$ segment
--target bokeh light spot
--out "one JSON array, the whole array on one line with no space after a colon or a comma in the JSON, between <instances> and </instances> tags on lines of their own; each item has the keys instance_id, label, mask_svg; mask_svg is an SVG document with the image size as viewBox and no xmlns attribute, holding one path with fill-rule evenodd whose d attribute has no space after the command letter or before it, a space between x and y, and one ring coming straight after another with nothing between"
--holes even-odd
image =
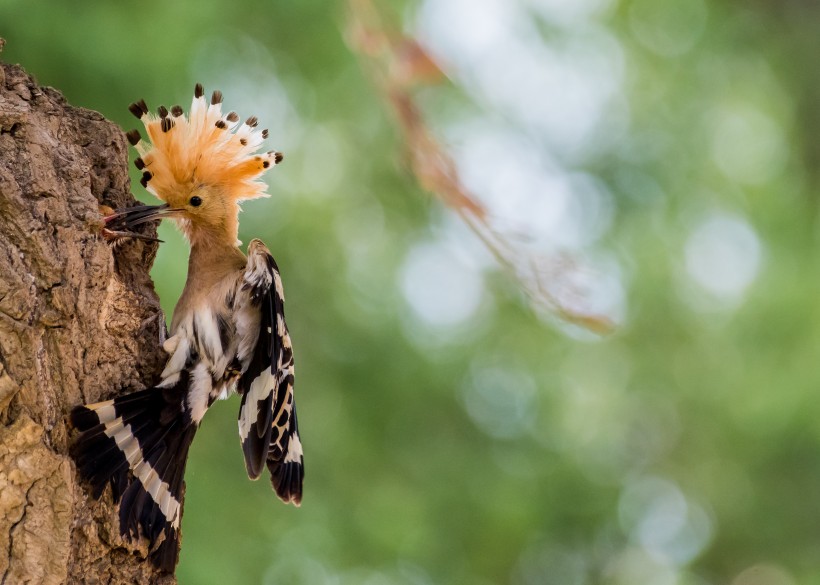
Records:
<instances>
[{"instance_id":1,"label":"bokeh light spot","mask_svg":"<svg viewBox=\"0 0 820 585\"><path fill-rule=\"evenodd\" d=\"M795 585L796 581L792 577L785 569L779 566L771 564L756 564L744 570L733 579L730 585Z\"/></svg>"},{"instance_id":2,"label":"bokeh light spot","mask_svg":"<svg viewBox=\"0 0 820 585\"><path fill-rule=\"evenodd\" d=\"M533 9L542 15L545 19L554 24L563 25L571 25L598 16L615 4L615 0L528 0Z\"/></svg>"},{"instance_id":3,"label":"bokeh light spot","mask_svg":"<svg viewBox=\"0 0 820 585\"><path fill-rule=\"evenodd\" d=\"M670 481L655 477L643 477L628 484L621 497L619 504L619 516L622 528L630 537L632 541L639 545L651 556L659 562L682 566L690 562L704 549L711 539L712 531L712 523L705 511L697 504L687 499L677 485Z\"/></svg>"},{"instance_id":4,"label":"bokeh light spot","mask_svg":"<svg viewBox=\"0 0 820 585\"><path fill-rule=\"evenodd\" d=\"M762 245L755 231L746 220L738 216L721 213L716 213L704 219L693 231L685 244L685 264L687 273L700 288L722 301L738 301L759 274L762 258Z\"/></svg>"},{"instance_id":5,"label":"bokeh light spot","mask_svg":"<svg viewBox=\"0 0 820 585\"><path fill-rule=\"evenodd\" d=\"M461 397L466 411L475 424L487 434L495 438L513 438L523 435L535 420L536 385L531 375L525 372L503 367L474 366L468 379L462 386Z\"/></svg>"},{"instance_id":6,"label":"bokeh light spot","mask_svg":"<svg viewBox=\"0 0 820 585\"><path fill-rule=\"evenodd\" d=\"M480 270L463 261L447 246L434 243L416 245L407 256L400 272L400 285L406 301L416 316L428 325L442 327L459 325L474 315L480 306L484 292L484 281Z\"/></svg>"},{"instance_id":7,"label":"bokeh light spot","mask_svg":"<svg viewBox=\"0 0 820 585\"><path fill-rule=\"evenodd\" d=\"M782 128L773 119L757 109L747 106L740 106L736 104L718 111L712 142L712 155L715 162L722 172L730 179L744 184L755 185L763 183L779 174L785 166L789 150Z\"/></svg>"}]
</instances>

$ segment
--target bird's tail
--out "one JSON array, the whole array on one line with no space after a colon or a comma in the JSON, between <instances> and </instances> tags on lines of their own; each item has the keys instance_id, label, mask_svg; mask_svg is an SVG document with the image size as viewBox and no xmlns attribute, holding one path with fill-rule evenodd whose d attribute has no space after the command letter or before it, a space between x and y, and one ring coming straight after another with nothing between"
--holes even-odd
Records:
<instances>
[{"instance_id":1,"label":"bird's tail","mask_svg":"<svg viewBox=\"0 0 820 585\"><path fill-rule=\"evenodd\" d=\"M71 414L71 422L81 433L70 449L81 476L91 484L93 498L99 498L107 485L111 484L114 503L119 503L120 533L127 540L142 536L150 541L150 558L157 567L172 573L179 557L179 530L182 511L183 479L189 448L197 428L180 406L188 384L187 372L183 371L176 385L168 388L151 388L103 402L75 407Z\"/></svg>"}]
</instances>

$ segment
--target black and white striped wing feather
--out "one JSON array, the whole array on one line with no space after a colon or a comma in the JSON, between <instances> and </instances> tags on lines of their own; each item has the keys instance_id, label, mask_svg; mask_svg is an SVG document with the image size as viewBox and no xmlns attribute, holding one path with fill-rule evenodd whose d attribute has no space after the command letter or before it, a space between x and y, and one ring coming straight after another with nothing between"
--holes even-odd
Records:
<instances>
[{"instance_id":1,"label":"black and white striped wing feather","mask_svg":"<svg viewBox=\"0 0 820 585\"><path fill-rule=\"evenodd\" d=\"M250 347L240 341L238 359L248 364L239 379L237 388L242 397L239 418L239 431L248 474L253 479L258 478L266 464L270 472L273 487L281 500L298 505L301 501L304 465L293 396L294 369L292 345L285 321L283 289L278 267L266 247L258 240L252 240L248 250L248 261L240 293L242 298L236 312L237 332L257 341Z\"/></svg>"}]
</instances>

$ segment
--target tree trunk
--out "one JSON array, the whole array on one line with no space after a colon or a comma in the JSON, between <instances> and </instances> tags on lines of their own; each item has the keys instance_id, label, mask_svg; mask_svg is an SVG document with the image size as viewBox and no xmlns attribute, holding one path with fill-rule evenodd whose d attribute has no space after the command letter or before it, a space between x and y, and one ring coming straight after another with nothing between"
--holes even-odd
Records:
<instances>
[{"instance_id":1,"label":"tree trunk","mask_svg":"<svg viewBox=\"0 0 820 585\"><path fill-rule=\"evenodd\" d=\"M127 543L120 537L118 517L108 490L99 501L91 499L66 451L74 433L67 422L67 414L74 405L102 400L155 383L165 360L158 341L166 326L148 273L156 250L155 244L133 241L112 250L99 234L102 224L98 204L120 207L133 202L127 170L127 146L122 130L95 112L70 106L56 89L41 87L19 67L0 63L0 585L78 583L175 583L173 576L158 573L146 559L146 546Z\"/></svg>"}]
</instances>

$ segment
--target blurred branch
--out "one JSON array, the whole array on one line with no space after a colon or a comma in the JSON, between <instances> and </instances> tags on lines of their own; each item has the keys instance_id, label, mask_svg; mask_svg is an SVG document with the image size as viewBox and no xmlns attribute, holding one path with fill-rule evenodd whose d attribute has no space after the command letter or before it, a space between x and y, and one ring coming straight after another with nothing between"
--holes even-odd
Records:
<instances>
[{"instance_id":1,"label":"blurred branch","mask_svg":"<svg viewBox=\"0 0 820 585\"><path fill-rule=\"evenodd\" d=\"M407 149L410 167L422 187L455 212L480 239L502 267L517 280L533 305L546 310L563 320L601 334L613 330L613 323L607 316L586 312L570 307L553 292L555 283L552 279L569 279L569 271L576 269L575 264L562 257L551 262L523 251L493 225L494 219L486 207L463 184L454 160L432 133L414 96L415 88L443 83L448 78L435 61L416 39L405 36L386 24L382 15L371 0L349 0L348 43L357 54L392 113Z\"/></svg>"}]
</instances>

